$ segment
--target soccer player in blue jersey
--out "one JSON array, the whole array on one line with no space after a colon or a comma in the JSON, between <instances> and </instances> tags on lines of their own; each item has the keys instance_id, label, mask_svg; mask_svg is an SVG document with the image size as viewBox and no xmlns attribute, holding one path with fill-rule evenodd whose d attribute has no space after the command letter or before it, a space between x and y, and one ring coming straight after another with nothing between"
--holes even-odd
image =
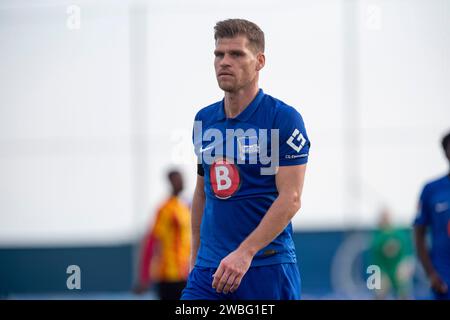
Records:
<instances>
[{"instance_id":1,"label":"soccer player in blue jersey","mask_svg":"<svg viewBox=\"0 0 450 320\"><path fill-rule=\"evenodd\" d=\"M230 19L216 23L215 29L214 67L219 87L224 91L224 99L202 109L196 115L194 124L193 141L198 160L197 179L193 199L191 220L193 241L192 245L191 270L186 287L182 295L182 300L300 299L300 279L292 233L291 219L299 210L310 144L301 115L296 109L262 91L258 85L259 73L265 64L264 45L264 33L255 23L241 19Z\"/></svg>"},{"instance_id":2,"label":"soccer player in blue jersey","mask_svg":"<svg viewBox=\"0 0 450 320\"><path fill-rule=\"evenodd\" d=\"M429 279L433 294L435 299L444 300L450 300L450 293L449 289L450 283L450 172L444 176L425 185L420 196L419 211L414 223L414 231L417 254ZM442 139L442 144L446 157L450 163L450 132ZM426 243L426 232L428 226L431 232L431 249L429 252Z\"/></svg>"}]
</instances>

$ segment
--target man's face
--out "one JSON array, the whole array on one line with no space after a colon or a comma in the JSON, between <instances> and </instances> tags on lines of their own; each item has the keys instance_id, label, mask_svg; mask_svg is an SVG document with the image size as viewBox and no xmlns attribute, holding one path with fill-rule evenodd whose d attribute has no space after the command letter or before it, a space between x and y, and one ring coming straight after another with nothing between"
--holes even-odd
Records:
<instances>
[{"instance_id":1,"label":"man's face","mask_svg":"<svg viewBox=\"0 0 450 320\"><path fill-rule=\"evenodd\" d=\"M244 36L238 36L233 38L219 38L216 42L214 66L215 66L216 77L220 88L226 92L235 92L247 86L257 79L258 72L264 65L264 57L263 53L255 53L249 46L248 39Z\"/></svg>"},{"instance_id":2,"label":"man's face","mask_svg":"<svg viewBox=\"0 0 450 320\"><path fill-rule=\"evenodd\" d=\"M180 173L174 173L170 178L170 182L172 187L172 191L178 194L179 193L183 190L183 181L182 177Z\"/></svg>"}]
</instances>

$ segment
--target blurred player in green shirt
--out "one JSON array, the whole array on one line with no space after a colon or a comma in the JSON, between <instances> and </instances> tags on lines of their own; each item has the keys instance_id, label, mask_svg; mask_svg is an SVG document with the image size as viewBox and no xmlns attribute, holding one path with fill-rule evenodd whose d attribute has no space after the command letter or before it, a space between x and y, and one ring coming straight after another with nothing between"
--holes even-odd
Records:
<instances>
[{"instance_id":1,"label":"blurred player in green shirt","mask_svg":"<svg viewBox=\"0 0 450 320\"><path fill-rule=\"evenodd\" d=\"M372 260L374 264L380 267L381 273L381 288L376 290L376 295L378 299L386 299L391 291L394 298L401 299L406 299L410 298L411 288L412 267L411 250L411 242L405 232L401 229L395 228L391 225L389 213L386 209L381 214L379 225L379 229L375 231L371 246Z\"/></svg>"}]
</instances>

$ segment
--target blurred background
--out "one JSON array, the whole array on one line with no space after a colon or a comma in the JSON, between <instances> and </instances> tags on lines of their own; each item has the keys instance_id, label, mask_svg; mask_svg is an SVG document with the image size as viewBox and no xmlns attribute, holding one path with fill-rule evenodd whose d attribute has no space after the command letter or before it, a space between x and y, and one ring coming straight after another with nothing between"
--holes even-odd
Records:
<instances>
[{"instance_id":1,"label":"blurred background","mask_svg":"<svg viewBox=\"0 0 450 320\"><path fill-rule=\"evenodd\" d=\"M142 296L131 293L137 274L141 239L152 225L157 208L169 193L166 171L176 166L185 176L185 189L181 196L190 202L195 182L196 164L191 141L193 118L200 108L221 99L223 95L216 82L213 65L213 28L216 22L228 18L245 18L258 24L265 33L267 63L261 75L260 86L266 92L296 107L303 116L312 145L303 196L302 208L293 221L304 299L371 299L376 294L366 286L373 233L378 227L382 211L389 210L391 223L404 232L410 267L413 299L427 298L427 284L413 254L411 230L420 191L425 182L444 174L448 169L439 141L450 128L450 0L444 0L300 0L270 1L153 0L149 1L98 0L80 1L50 0L1 0L0 5L0 296L9 299L61 298L156 299L152 288ZM81 271L81 290L69 290L66 285L69 265L78 265Z\"/></svg>"}]
</instances>

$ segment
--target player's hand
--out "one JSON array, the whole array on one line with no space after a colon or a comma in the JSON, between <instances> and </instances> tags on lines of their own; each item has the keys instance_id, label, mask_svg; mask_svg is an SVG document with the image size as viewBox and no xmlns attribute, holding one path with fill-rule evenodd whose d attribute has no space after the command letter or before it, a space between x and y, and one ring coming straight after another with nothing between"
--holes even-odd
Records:
<instances>
[{"instance_id":1,"label":"player's hand","mask_svg":"<svg viewBox=\"0 0 450 320\"><path fill-rule=\"evenodd\" d=\"M443 281L437 273L433 273L430 277L430 282L432 289L438 293L443 294L447 293L448 289L448 288L447 284Z\"/></svg>"},{"instance_id":2,"label":"player's hand","mask_svg":"<svg viewBox=\"0 0 450 320\"><path fill-rule=\"evenodd\" d=\"M213 276L214 278L212 286L218 293L222 292L226 294L229 292L233 292L236 291L240 284L243 277L248 270L250 266L253 256L243 250L237 249L224 258L221 262L218 268Z\"/></svg>"}]
</instances>

